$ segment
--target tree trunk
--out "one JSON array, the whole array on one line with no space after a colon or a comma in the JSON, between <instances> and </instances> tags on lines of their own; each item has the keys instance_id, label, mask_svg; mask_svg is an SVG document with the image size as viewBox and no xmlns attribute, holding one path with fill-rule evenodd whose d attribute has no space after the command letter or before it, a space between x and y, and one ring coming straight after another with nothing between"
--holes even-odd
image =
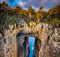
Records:
<instances>
[{"instance_id":1,"label":"tree trunk","mask_svg":"<svg viewBox=\"0 0 60 57\"><path fill-rule=\"evenodd\" d=\"M39 21L39 16L38 18L38 23Z\"/></svg>"},{"instance_id":2,"label":"tree trunk","mask_svg":"<svg viewBox=\"0 0 60 57\"><path fill-rule=\"evenodd\" d=\"M29 17L31 18L31 13L29 13Z\"/></svg>"}]
</instances>

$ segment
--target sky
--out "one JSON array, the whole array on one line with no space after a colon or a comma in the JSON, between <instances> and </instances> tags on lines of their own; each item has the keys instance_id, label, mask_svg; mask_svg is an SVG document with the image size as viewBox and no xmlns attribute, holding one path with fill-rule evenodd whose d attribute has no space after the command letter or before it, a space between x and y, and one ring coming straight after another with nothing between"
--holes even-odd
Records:
<instances>
[{"instance_id":1,"label":"sky","mask_svg":"<svg viewBox=\"0 0 60 57\"><path fill-rule=\"evenodd\" d=\"M30 52L29 57L33 57L33 53L34 47L33 47L35 40L35 38L33 37L29 37L29 41L30 47Z\"/></svg>"},{"instance_id":2,"label":"sky","mask_svg":"<svg viewBox=\"0 0 60 57\"><path fill-rule=\"evenodd\" d=\"M7 3L8 3L8 4L11 8L15 8L17 6L21 6L23 8L21 9L28 10L28 7L31 6L32 6L33 9L34 7L35 11L38 11L41 5L42 6L45 8L43 10L47 11L51 8L56 7L58 5L60 5L60 0L4 0L0 0L0 4L1 3L4 1Z\"/></svg>"}]
</instances>

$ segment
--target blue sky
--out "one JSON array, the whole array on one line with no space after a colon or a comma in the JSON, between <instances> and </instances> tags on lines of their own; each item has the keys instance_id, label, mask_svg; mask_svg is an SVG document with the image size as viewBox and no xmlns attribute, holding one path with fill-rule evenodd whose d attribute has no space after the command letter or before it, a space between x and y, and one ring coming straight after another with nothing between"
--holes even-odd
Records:
<instances>
[{"instance_id":1,"label":"blue sky","mask_svg":"<svg viewBox=\"0 0 60 57\"><path fill-rule=\"evenodd\" d=\"M29 41L30 47L30 52L29 57L33 57L33 53L34 47L33 47L35 40L35 38L33 37L29 37Z\"/></svg>"},{"instance_id":2,"label":"blue sky","mask_svg":"<svg viewBox=\"0 0 60 57\"><path fill-rule=\"evenodd\" d=\"M38 11L40 6L43 6L45 8L42 10L48 11L48 9L52 8L58 5L60 5L60 0L4 0L0 0L0 4L1 3L4 1L7 3L8 3L8 4L11 8L15 8L16 6L20 6L25 10L27 10L29 6L32 6L33 9L34 7L35 11Z\"/></svg>"}]
</instances>

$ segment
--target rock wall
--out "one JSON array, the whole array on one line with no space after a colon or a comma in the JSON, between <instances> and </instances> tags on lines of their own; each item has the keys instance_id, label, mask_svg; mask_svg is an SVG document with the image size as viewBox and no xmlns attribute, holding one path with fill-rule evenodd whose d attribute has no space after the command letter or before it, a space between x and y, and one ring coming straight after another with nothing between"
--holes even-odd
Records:
<instances>
[{"instance_id":1,"label":"rock wall","mask_svg":"<svg viewBox=\"0 0 60 57\"><path fill-rule=\"evenodd\" d=\"M27 37L23 38L25 39L24 44L24 57L29 57L30 48L29 43L29 38Z\"/></svg>"},{"instance_id":2,"label":"rock wall","mask_svg":"<svg viewBox=\"0 0 60 57\"><path fill-rule=\"evenodd\" d=\"M58 57L60 54L60 28L57 28L53 29L53 27L51 28L49 29L51 30L47 29L42 28L42 30L40 27L39 36L39 40L37 39L35 39L34 52L35 50L34 55L36 57ZM49 28L49 27L48 26L48 28Z\"/></svg>"},{"instance_id":3,"label":"rock wall","mask_svg":"<svg viewBox=\"0 0 60 57\"><path fill-rule=\"evenodd\" d=\"M17 57L17 41L16 41L16 34L14 33L15 32L15 30L13 31L10 30L10 29L7 30L6 31L4 31L4 39L5 39L5 43L4 43L4 57ZM13 32L13 33L12 33Z\"/></svg>"},{"instance_id":4,"label":"rock wall","mask_svg":"<svg viewBox=\"0 0 60 57\"><path fill-rule=\"evenodd\" d=\"M29 44L29 38L24 36L18 36L17 38L18 50L18 57L29 57L29 49L30 51Z\"/></svg>"},{"instance_id":5,"label":"rock wall","mask_svg":"<svg viewBox=\"0 0 60 57\"><path fill-rule=\"evenodd\" d=\"M37 38L36 37L34 45L34 49L33 54L34 52L33 57L39 57L39 53L41 46L41 40Z\"/></svg>"},{"instance_id":6,"label":"rock wall","mask_svg":"<svg viewBox=\"0 0 60 57\"><path fill-rule=\"evenodd\" d=\"M36 27L31 28L25 27L27 28L23 28L23 33L22 32L21 32L19 37L17 38L16 36L19 31L20 30L22 29L19 28L17 29L15 24L15 29L13 29L13 25L9 28L11 29L5 30L4 31L4 37L2 37L1 33L0 35L0 44L1 42L0 47L0 57L28 57L29 51L29 41L28 37L30 34L32 37L33 33L34 35L38 34L38 36L35 36L34 52L34 55L32 56L37 57L58 57L60 54L60 28L54 28L54 30L52 26L51 28L52 24L51 26L48 26L48 24L42 23L38 24L37 23ZM25 36L22 36L22 34L23 34ZM26 36L27 34L28 36Z\"/></svg>"},{"instance_id":7,"label":"rock wall","mask_svg":"<svg viewBox=\"0 0 60 57\"><path fill-rule=\"evenodd\" d=\"M0 34L0 57L4 57L4 39L1 33Z\"/></svg>"}]
</instances>

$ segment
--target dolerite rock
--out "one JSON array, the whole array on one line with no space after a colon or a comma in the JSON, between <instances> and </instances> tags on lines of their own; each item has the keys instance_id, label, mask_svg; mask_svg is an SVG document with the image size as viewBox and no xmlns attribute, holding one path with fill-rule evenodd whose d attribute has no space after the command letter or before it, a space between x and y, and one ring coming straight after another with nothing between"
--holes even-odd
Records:
<instances>
[{"instance_id":1,"label":"dolerite rock","mask_svg":"<svg viewBox=\"0 0 60 57\"><path fill-rule=\"evenodd\" d=\"M4 38L3 37L1 33L0 34L0 40Z\"/></svg>"},{"instance_id":2,"label":"dolerite rock","mask_svg":"<svg viewBox=\"0 0 60 57\"><path fill-rule=\"evenodd\" d=\"M28 37L24 37L25 41L24 39L24 57L29 57L30 48L29 43L29 38Z\"/></svg>"},{"instance_id":3,"label":"dolerite rock","mask_svg":"<svg viewBox=\"0 0 60 57\"><path fill-rule=\"evenodd\" d=\"M34 49L33 54L34 52L33 57L39 57L39 52L41 47L41 43L40 39L36 38L35 41L34 45Z\"/></svg>"},{"instance_id":4,"label":"dolerite rock","mask_svg":"<svg viewBox=\"0 0 60 57\"><path fill-rule=\"evenodd\" d=\"M42 34L42 39L41 42L39 38L39 40L37 39L35 39L34 50L34 57L58 57L60 54L60 35L58 35L60 32L60 28L56 29L58 28L54 29L54 32L51 28L51 31L48 33L47 34L45 30L44 34ZM49 35L49 33L50 33L50 34Z\"/></svg>"},{"instance_id":5,"label":"dolerite rock","mask_svg":"<svg viewBox=\"0 0 60 57\"><path fill-rule=\"evenodd\" d=\"M29 53L30 49L29 44L29 38L25 36L20 36L17 38L18 48L18 57L29 57Z\"/></svg>"},{"instance_id":6,"label":"dolerite rock","mask_svg":"<svg viewBox=\"0 0 60 57\"><path fill-rule=\"evenodd\" d=\"M4 40L2 34L0 32L0 57L4 57Z\"/></svg>"}]
</instances>

